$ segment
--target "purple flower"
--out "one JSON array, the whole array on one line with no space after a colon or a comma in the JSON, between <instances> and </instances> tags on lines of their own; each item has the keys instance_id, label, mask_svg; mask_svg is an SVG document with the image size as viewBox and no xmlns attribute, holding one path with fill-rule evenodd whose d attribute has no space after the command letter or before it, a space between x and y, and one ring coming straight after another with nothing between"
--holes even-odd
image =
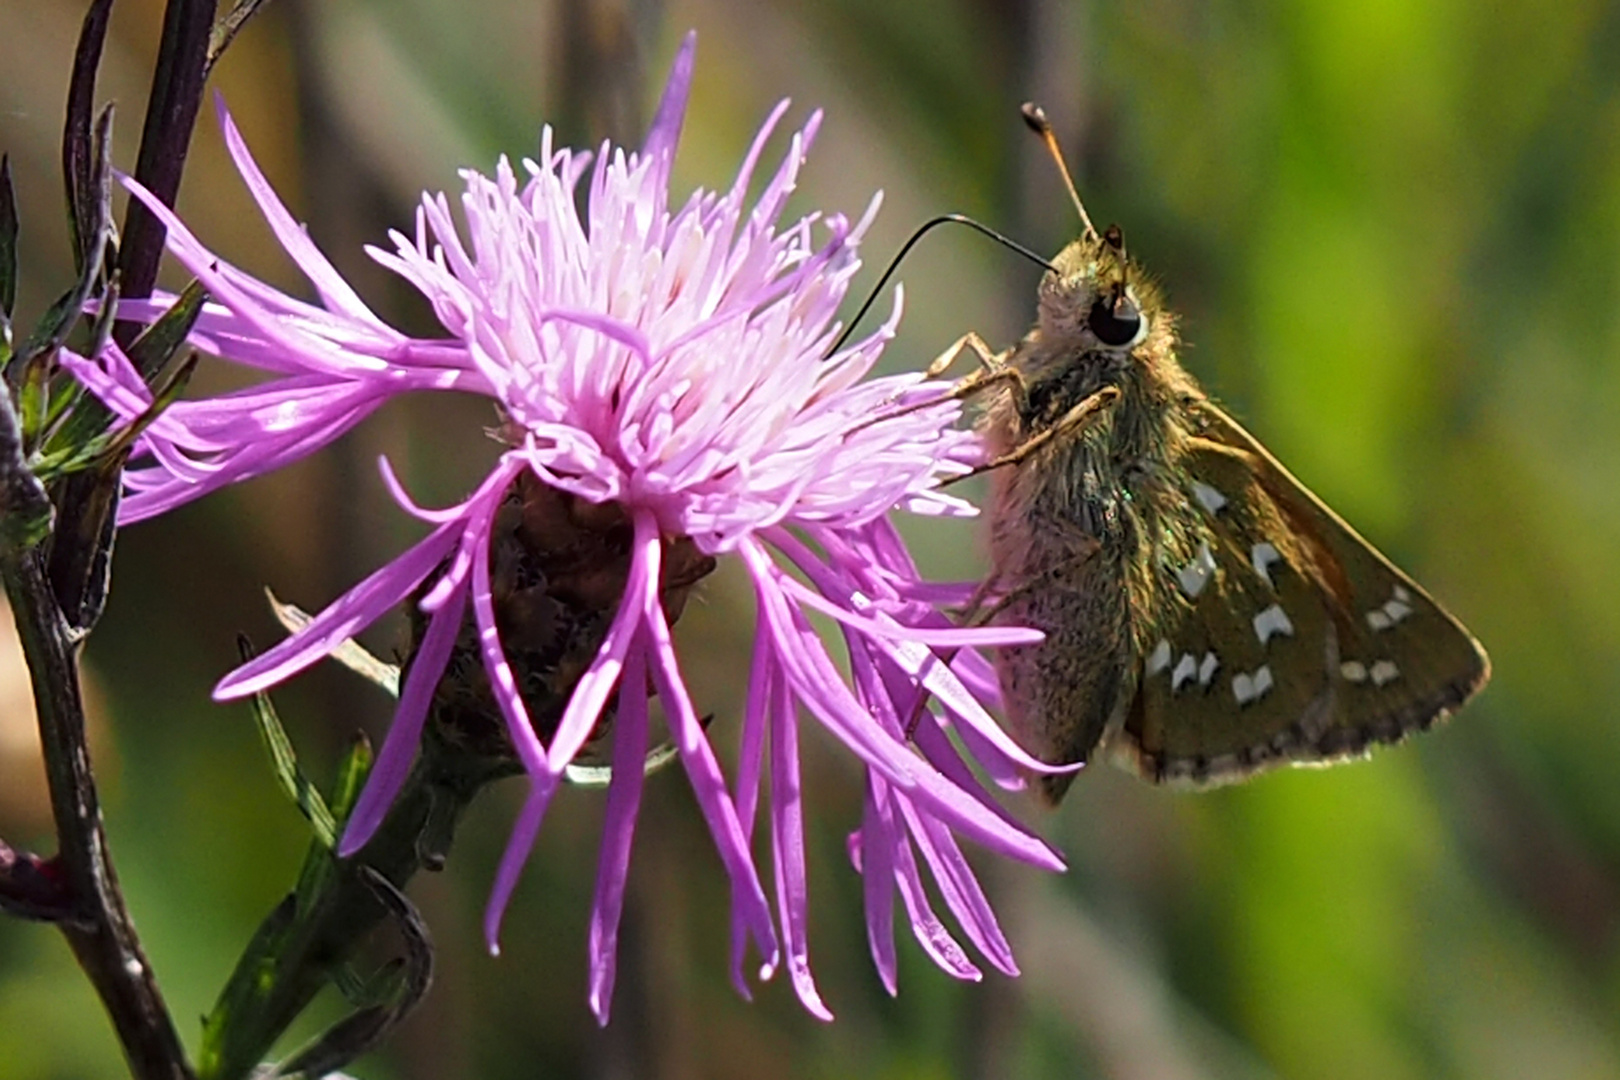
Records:
<instances>
[{"instance_id":1,"label":"purple flower","mask_svg":"<svg viewBox=\"0 0 1620 1080\"><path fill-rule=\"evenodd\" d=\"M464 503L439 511L418 507L384 465L384 478L401 506L431 526L428 536L335 601L302 630L224 678L215 697L232 700L267 689L310 666L402 601L414 600L424 620L391 728L340 846L347 855L370 839L407 776L443 673L454 664L470 609L475 655L530 788L494 884L485 925L493 949L502 913L567 767L592 739L611 737L611 776L590 933L591 1007L605 1023L612 990L616 935L649 741L649 697L654 692L731 881L737 988L749 993L743 965L749 941L763 959L762 978L783 963L804 1005L827 1018L808 966L806 872L798 747L800 716L812 715L864 763L868 777L864 823L851 840L851 858L864 876L870 944L885 986L895 991L894 898L897 890L921 945L953 976L977 979L978 970L928 905L917 852L968 940L998 970L1016 973L1010 951L956 838L1041 867L1061 869L1059 857L986 794L968 760L1006 788L1040 765L1015 746L984 708L996 699L994 675L979 648L1039 640L1033 630L956 627L941 607L965 601L968 589L923 582L886 515L896 507L930 515L973 512L936 485L966 470L980 450L956 424L959 406L918 375L866 378L899 317L851 347L829 354L865 222L813 215L777 226L820 118L813 116L751 206L748 184L785 102L766 121L729 191L696 193L674 210L667 187L691 76L692 38L687 38L641 152L605 146L596 157L554 147L547 129L536 161L465 173L459 229L444 194L424 197L413 234L371 254L430 300L447 337L415 340L381 322L338 276L271 191L222 108L226 142L270 226L319 294L319 306L287 297L223 263L132 180L125 183L168 224L171 249L212 294L192 338L200 348L272 375L253 389L173 406L144 434L140 466L128 472L124 522L151 516L224 485L269 471L325 445L399 392L452 389L491 397L502 414L500 459ZM504 540L516 521L577 521L583 507L624 538L623 567L583 667L554 724L537 726L520 651L500 610L514 577ZM738 558L751 577L758 613L735 785L728 785L689 696L669 631L686 591L716 557ZM112 348L93 360L69 360L80 378L124 417L138 416L150 397L124 357ZM774 913L751 852L767 772ZM844 636L851 674L842 676L808 618L830 616ZM174 298L124 305L129 317L156 318Z\"/></svg>"}]
</instances>

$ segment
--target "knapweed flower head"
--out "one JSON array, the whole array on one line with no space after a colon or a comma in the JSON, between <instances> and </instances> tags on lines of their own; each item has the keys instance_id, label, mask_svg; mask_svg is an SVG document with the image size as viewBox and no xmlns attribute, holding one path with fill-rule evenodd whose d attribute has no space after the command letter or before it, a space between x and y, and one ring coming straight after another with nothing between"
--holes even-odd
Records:
<instances>
[{"instance_id":1,"label":"knapweed flower head","mask_svg":"<svg viewBox=\"0 0 1620 1080\"><path fill-rule=\"evenodd\" d=\"M973 508L937 489L980 454L942 387L915 375L867 378L899 317L837 352L835 312L857 267L856 247L878 201L859 222L814 215L778 224L820 119L812 117L754 200L749 184L785 102L767 119L730 188L670 203L669 178L691 76L692 39L685 41L641 151L604 146L595 156L556 147L547 129L536 160L464 174L459 226L444 194L424 197L413 232L370 254L428 298L446 336L414 339L383 323L342 280L271 191L222 108L226 142L271 228L317 292L319 305L293 299L229 267L134 182L126 182L168 225L171 250L211 293L192 340L208 352L272 374L254 389L172 406L146 432L128 479L122 520L135 521L314 452L403 391L458 391L490 397L499 410L500 457L466 501L442 510L419 507L385 465L384 477L400 506L431 526L426 537L331 604L301 631L225 677L215 696L238 699L288 680L405 600L416 606L418 634L391 728L340 847L346 855L368 842L406 779L446 671L471 666L530 788L493 887L485 926L491 941L551 801L583 747L610 739L611 774L589 941L592 1007L605 1022L612 988L616 933L649 744L649 701L654 695L732 885L735 982L747 994L744 962L750 942L769 972L784 965L803 1004L827 1017L809 969L799 719L811 715L866 765L865 814L849 850L864 879L870 946L885 986L895 991L894 894L926 951L952 975L977 979L978 968L931 908L921 865L970 942L998 970L1016 972L1010 949L959 845L960 836L1030 864L1059 869L1059 859L985 792L969 762L1008 787L1035 763L992 720L995 677L979 649L1039 639L1018 627L959 628L942 611L970 590L923 581L887 516L893 510L964 515ZM684 682L670 629L690 588L721 558L737 559L750 577L758 614L735 775L728 782ZM124 417L138 416L151 399L120 352L72 362L79 377ZM752 851L764 791L773 871L769 899ZM812 612L832 619L848 652L846 675L810 623ZM174 299L124 304L122 315L155 319Z\"/></svg>"}]
</instances>

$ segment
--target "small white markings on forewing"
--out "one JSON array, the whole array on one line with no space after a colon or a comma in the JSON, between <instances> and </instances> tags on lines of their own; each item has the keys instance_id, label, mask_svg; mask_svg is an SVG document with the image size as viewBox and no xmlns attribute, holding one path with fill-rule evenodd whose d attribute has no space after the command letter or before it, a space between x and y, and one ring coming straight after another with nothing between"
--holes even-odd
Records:
<instances>
[{"instance_id":1,"label":"small white markings on forewing","mask_svg":"<svg viewBox=\"0 0 1620 1080\"><path fill-rule=\"evenodd\" d=\"M1233 677L1232 686L1235 699L1240 707L1262 698L1274 685L1273 677L1268 665L1263 665L1251 673L1239 673Z\"/></svg>"},{"instance_id":2,"label":"small white markings on forewing","mask_svg":"<svg viewBox=\"0 0 1620 1080\"><path fill-rule=\"evenodd\" d=\"M1227 498L1215 488L1202 482L1194 481L1193 488L1195 498L1211 515L1218 514L1228 503Z\"/></svg>"},{"instance_id":3,"label":"small white markings on forewing","mask_svg":"<svg viewBox=\"0 0 1620 1080\"><path fill-rule=\"evenodd\" d=\"M1263 665L1255 671L1253 678L1255 693L1257 698L1269 691L1274 685L1271 671L1268 665Z\"/></svg>"},{"instance_id":4,"label":"small white markings on forewing","mask_svg":"<svg viewBox=\"0 0 1620 1080\"><path fill-rule=\"evenodd\" d=\"M1189 564L1176 572L1178 582L1183 592L1191 599L1197 599L1214 574L1216 564L1207 542L1202 542L1198 552Z\"/></svg>"},{"instance_id":5,"label":"small white markings on forewing","mask_svg":"<svg viewBox=\"0 0 1620 1080\"><path fill-rule=\"evenodd\" d=\"M1184 653L1176 665L1171 676L1173 693L1178 692L1183 684L1193 679L1198 669L1198 663L1190 653Z\"/></svg>"},{"instance_id":6,"label":"small white markings on forewing","mask_svg":"<svg viewBox=\"0 0 1620 1080\"><path fill-rule=\"evenodd\" d=\"M1380 607L1366 612L1366 619L1370 627L1375 631L1386 630L1399 623L1414 612L1409 591L1397 583L1393 589L1391 598Z\"/></svg>"},{"instance_id":7,"label":"small white markings on forewing","mask_svg":"<svg viewBox=\"0 0 1620 1080\"><path fill-rule=\"evenodd\" d=\"M1377 687L1381 687L1399 677L1400 672L1396 664L1392 661L1385 659L1381 659L1372 664L1369 673L1373 683Z\"/></svg>"},{"instance_id":8,"label":"small white markings on forewing","mask_svg":"<svg viewBox=\"0 0 1620 1080\"><path fill-rule=\"evenodd\" d=\"M1360 683L1366 681L1368 674L1366 666L1359 661L1350 660L1341 663L1341 674L1344 679L1353 683Z\"/></svg>"},{"instance_id":9,"label":"small white markings on forewing","mask_svg":"<svg viewBox=\"0 0 1620 1080\"><path fill-rule=\"evenodd\" d=\"M1239 673L1233 677L1232 684L1235 699L1239 706L1245 705L1254 699L1253 679L1248 673Z\"/></svg>"},{"instance_id":10,"label":"small white markings on forewing","mask_svg":"<svg viewBox=\"0 0 1620 1080\"><path fill-rule=\"evenodd\" d=\"M1169 666L1171 655L1171 647L1168 641L1162 638L1147 659L1146 668L1146 675L1152 677Z\"/></svg>"},{"instance_id":11,"label":"small white markings on forewing","mask_svg":"<svg viewBox=\"0 0 1620 1080\"><path fill-rule=\"evenodd\" d=\"M1294 628L1290 620L1279 604L1274 603L1253 618L1253 627L1261 645L1265 645L1273 634L1294 635Z\"/></svg>"},{"instance_id":12,"label":"small white markings on forewing","mask_svg":"<svg viewBox=\"0 0 1620 1080\"><path fill-rule=\"evenodd\" d=\"M1260 542L1253 545L1251 552L1251 561L1257 573L1264 578L1268 586L1275 586L1270 574L1270 566L1282 560L1280 554L1274 546L1268 542Z\"/></svg>"},{"instance_id":13,"label":"small white markings on forewing","mask_svg":"<svg viewBox=\"0 0 1620 1080\"><path fill-rule=\"evenodd\" d=\"M1201 662L1198 671L1198 681L1201 686L1208 687L1219 665L1219 661L1214 651L1207 651Z\"/></svg>"}]
</instances>

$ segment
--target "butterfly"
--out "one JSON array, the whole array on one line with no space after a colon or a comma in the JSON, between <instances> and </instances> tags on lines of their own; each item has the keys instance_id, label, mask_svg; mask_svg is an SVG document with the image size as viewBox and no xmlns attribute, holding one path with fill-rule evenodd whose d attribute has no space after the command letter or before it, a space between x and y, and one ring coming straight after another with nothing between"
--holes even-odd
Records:
<instances>
[{"instance_id":1,"label":"butterfly","mask_svg":"<svg viewBox=\"0 0 1620 1080\"><path fill-rule=\"evenodd\" d=\"M1481 645L1457 620L1293 476L1260 442L1212 400L1180 365L1174 316L1128 253L1117 226L1098 234L1084 213L1043 114L1026 105L1025 117L1052 149L1086 228L1055 257L1039 286L1036 325L1011 349L995 355L973 334L936 362L936 370L963 345L978 353L985 367L961 385L985 402L979 426L990 450L993 621L1037 627L1047 635L1041 644L999 649L996 664L1010 727L1044 761L1067 764L1103 756L1150 781L1194 788L1230 782L1282 764L1324 764L1356 757L1430 726L1463 706L1489 679L1489 661ZM1058 802L1073 777L1073 773L1039 778L1046 799Z\"/></svg>"}]
</instances>

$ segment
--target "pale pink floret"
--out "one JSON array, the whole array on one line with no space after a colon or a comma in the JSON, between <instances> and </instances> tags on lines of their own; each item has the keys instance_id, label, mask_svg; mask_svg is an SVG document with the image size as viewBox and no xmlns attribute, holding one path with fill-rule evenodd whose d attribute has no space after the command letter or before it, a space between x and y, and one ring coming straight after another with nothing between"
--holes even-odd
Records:
<instances>
[{"instance_id":1,"label":"pale pink floret","mask_svg":"<svg viewBox=\"0 0 1620 1080\"><path fill-rule=\"evenodd\" d=\"M1062 862L984 792L963 751L1002 786L1017 787L1021 770L1043 770L1007 737L984 707L995 700L994 676L978 649L1039 639L1022 628L958 628L940 609L968 592L923 582L886 516L895 508L957 515L973 508L937 489L979 454L940 387L915 375L866 378L900 316L859 342L829 355L866 221L811 217L777 228L820 116L795 135L781 166L750 205L748 183L785 103L766 122L731 188L668 206L668 179L691 77L692 39L683 46L644 148L637 154L605 145L596 157L554 147L547 129L537 160L464 174L459 228L445 195L425 196L412 234L371 255L423 292L449 336L414 340L383 324L345 284L275 197L222 108L227 144L275 233L318 292L320 306L287 297L218 261L166 210L171 249L212 294L193 339L201 348L273 374L258 388L172 407L141 441L146 463L129 474L125 518L144 517L318 449L403 390L461 390L493 398L518 434L467 501L440 511L417 506L385 467L384 477L402 507L431 526L428 536L327 607L304 629L223 679L215 696L236 699L284 682L414 594L430 617L389 732L340 847L349 854L369 840L407 777L437 681L470 608L484 663L531 788L496 878L485 924L490 943L564 770L590 737L617 686L610 783L589 940L591 1007L605 1023L611 998L617 930L648 742L647 685L657 691L671 735L732 884L736 985L748 994L743 961L751 940L769 972L782 963L807 1009L829 1018L808 968L804 801L798 766L798 718L811 714L868 767L866 816L850 850L864 876L871 947L885 986L896 989L892 916L896 890L922 946L951 975L977 979L979 971L929 907L916 853L969 941L998 970L1016 972L1010 949L955 837L1050 870ZM634 524L633 560L619 610L548 744L537 735L503 650L490 593L490 534L497 507L524 470L586 501L618 503ZM658 592L665 540L688 536L703 553L738 557L751 577L759 615L735 785L728 785L687 691ZM137 416L150 398L123 357L112 351L74 369L121 416ZM754 823L768 771L774 914L752 858ZM830 615L844 636L851 674L845 679L809 620ZM124 308L153 319L173 298ZM574 193L589 184L583 217Z\"/></svg>"}]
</instances>

